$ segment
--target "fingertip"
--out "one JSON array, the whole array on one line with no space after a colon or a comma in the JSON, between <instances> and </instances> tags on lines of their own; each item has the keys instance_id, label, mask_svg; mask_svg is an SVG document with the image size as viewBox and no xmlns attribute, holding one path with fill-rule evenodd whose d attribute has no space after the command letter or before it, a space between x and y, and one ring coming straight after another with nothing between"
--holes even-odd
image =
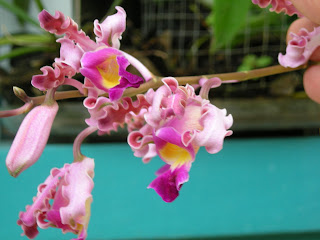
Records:
<instances>
[{"instance_id":1,"label":"fingertip","mask_svg":"<svg viewBox=\"0 0 320 240\"><path fill-rule=\"evenodd\" d=\"M308 68L305 73L303 78L303 82L305 91L309 98L318 103L320 103L320 67L319 65L315 65Z\"/></svg>"},{"instance_id":2,"label":"fingertip","mask_svg":"<svg viewBox=\"0 0 320 240\"><path fill-rule=\"evenodd\" d=\"M317 47L315 51L314 51L310 57L310 60L315 61L320 61L320 47Z\"/></svg>"},{"instance_id":3,"label":"fingertip","mask_svg":"<svg viewBox=\"0 0 320 240\"><path fill-rule=\"evenodd\" d=\"M308 19L304 17L296 20L292 23L288 29L287 34L287 42L291 40L292 38L291 34L290 33L298 34L298 33L302 27L306 29L310 32L314 30L314 28L319 26L319 25L314 23Z\"/></svg>"},{"instance_id":4,"label":"fingertip","mask_svg":"<svg viewBox=\"0 0 320 240\"><path fill-rule=\"evenodd\" d=\"M320 9L320 1L318 0L291 0L291 1L293 4L302 14L313 22L320 24L320 13L319 15Z\"/></svg>"},{"instance_id":5,"label":"fingertip","mask_svg":"<svg viewBox=\"0 0 320 240\"><path fill-rule=\"evenodd\" d=\"M287 44L292 38L292 37L291 33L298 34L298 33L300 30L300 29L304 28L311 32L313 31L315 27L319 27L319 25L314 23L308 19L304 17L299 19L298 19L293 22L288 29L287 34ZM313 53L310 57L310 60L315 61L320 61L320 47L318 47Z\"/></svg>"}]
</instances>

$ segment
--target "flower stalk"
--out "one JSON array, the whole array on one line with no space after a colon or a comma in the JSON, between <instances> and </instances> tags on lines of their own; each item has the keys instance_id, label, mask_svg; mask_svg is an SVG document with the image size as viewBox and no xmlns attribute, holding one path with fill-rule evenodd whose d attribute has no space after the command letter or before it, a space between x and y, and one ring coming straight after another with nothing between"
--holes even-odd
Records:
<instances>
[{"instance_id":1,"label":"flower stalk","mask_svg":"<svg viewBox=\"0 0 320 240\"><path fill-rule=\"evenodd\" d=\"M20 115L25 113L31 110L33 106L33 104L32 102L28 102L26 103L22 106L18 108L9 110L1 111L0 112L0 118L2 118L14 116Z\"/></svg>"},{"instance_id":2,"label":"flower stalk","mask_svg":"<svg viewBox=\"0 0 320 240\"><path fill-rule=\"evenodd\" d=\"M79 133L74 142L73 147L73 152L74 160L75 162L80 161L82 161L85 157L81 152L81 145L85 138L87 137L94 132L98 130L97 129L96 127L89 126L91 127L89 127L85 129L80 133Z\"/></svg>"},{"instance_id":3,"label":"flower stalk","mask_svg":"<svg viewBox=\"0 0 320 240\"><path fill-rule=\"evenodd\" d=\"M280 65L278 65L257 69L249 71L239 72L224 73L218 74L213 74L194 76L188 76L176 77L180 85L193 84L197 84L201 78L212 78L217 77L221 79L223 83L236 82L241 82L251 80L257 78L263 77L280 74L282 73L291 72L307 68L310 64L306 64L295 68L286 68ZM127 88L124 92L123 96L131 97L141 93L145 92L151 88L156 89L164 84L160 81L164 77L159 76L155 76L149 81L141 84L139 88ZM85 97L88 95L86 93L82 94L76 90L72 90L68 91L57 91L54 96L55 100L60 100ZM37 97L29 97L35 103L33 104L37 105L41 104L44 100L44 96L39 96ZM108 94L104 94L101 96L108 96Z\"/></svg>"}]
</instances>

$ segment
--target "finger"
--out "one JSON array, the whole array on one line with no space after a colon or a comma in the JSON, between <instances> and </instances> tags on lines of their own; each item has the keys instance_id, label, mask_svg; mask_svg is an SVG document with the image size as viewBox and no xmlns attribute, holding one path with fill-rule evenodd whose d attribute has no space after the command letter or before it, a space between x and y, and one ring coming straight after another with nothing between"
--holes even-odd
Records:
<instances>
[{"instance_id":1,"label":"finger","mask_svg":"<svg viewBox=\"0 0 320 240\"><path fill-rule=\"evenodd\" d=\"M291 0L291 1L298 10L306 17L312 21L318 24L320 24L320 13L319 15L320 9L320 1L318 0Z\"/></svg>"},{"instance_id":2,"label":"finger","mask_svg":"<svg viewBox=\"0 0 320 240\"><path fill-rule=\"evenodd\" d=\"M297 34L301 28L305 28L306 29L310 32L314 30L314 28L319 26L319 25L312 22L308 19L304 17L299 19L298 19L292 23L288 30L287 35L287 42L289 42L292 38L292 36L290 34L291 32ZM310 60L316 61L320 61L320 47L319 46L313 53L310 58Z\"/></svg>"},{"instance_id":3,"label":"finger","mask_svg":"<svg viewBox=\"0 0 320 240\"><path fill-rule=\"evenodd\" d=\"M315 27L319 26L319 25L312 22L308 19L304 17L299 19L298 19L293 22L288 29L287 34L287 42L291 40L292 38L292 36L290 34L291 32L297 34L301 28L305 28L306 29L310 32L314 30Z\"/></svg>"},{"instance_id":4,"label":"finger","mask_svg":"<svg viewBox=\"0 0 320 240\"><path fill-rule=\"evenodd\" d=\"M316 66L312 66L306 70L306 71L303 78L304 88L306 93L309 97L310 98L316 102L320 103L320 66L318 65L314 65Z\"/></svg>"}]
</instances>

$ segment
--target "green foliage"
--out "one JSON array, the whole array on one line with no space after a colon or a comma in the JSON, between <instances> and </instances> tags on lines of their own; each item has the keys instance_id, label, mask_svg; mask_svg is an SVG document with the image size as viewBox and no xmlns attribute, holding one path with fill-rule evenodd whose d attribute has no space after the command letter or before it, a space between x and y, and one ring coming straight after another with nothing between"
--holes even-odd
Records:
<instances>
[{"instance_id":1,"label":"green foliage","mask_svg":"<svg viewBox=\"0 0 320 240\"><path fill-rule=\"evenodd\" d=\"M12 50L6 54L0 56L0 61L6 59L17 57L27 54L37 52L44 52L53 51L56 49L55 38L54 36L42 30L40 27L38 20L30 16L28 13L29 6L31 2L28 0L14 0L12 4L9 3L5 0L0 0L0 6L15 15L20 23L23 25L28 24L35 26L40 29L40 34L7 34L0 38L0 45L11 45ZM34 0L40 11L44 8L41 0Z\"/></svg>"},{"instance_id":2,"label":"green foliage","mask_svg":"<svg viewBox=\"0 0 320 240\"><path fill-rule=\"evenodd\" d=\"M35 47L29 46L31 47L21 47L14 49L12 49L9 53L1 55L0 57L0 61L6 59L8 59L21 56L22 55L38 52L51 52L55 50L56 49L51 47L47 47L41 46Z\"/></svg>"},{"instance_id":3,"label":"green foliage","mask_svg":"<svg viewBox=\"0 0 320 240\"><path fill-rule=\"evenodd\" d=\"M26 10L21 8L20 6L14 3L12 4L9 3L5 0L0 0L0 6L6 9L17 17L21 21L26 22L35 26L39 28L40 28L38 21L33 18L29 16Z\"/></svg>"},{"instance_id":4,"label":"green foliage","mask_svg":"<svg viewBox=\"0 0 320 240\"><path fill-rule=\"evenodd\" d=\"M44 45L54 41L54 38L49 34L16 34L14 35L7 35L4 37L0 38L0 45L5 45L10 44L20 46L31 46Z\"/></svg>"},{"instance_id":5,"label":"green foliage","mask_svg":"<svg viewBox=\"0 0 320 240\"><path fill-rule=\"evenodd\" d=\"M248 14L250 7L252 4L251 0L214 0L213 9L214 9L213 13L208 19L209 24L212 28L214 35L215 39L214 40L214 44L212 50L220 48L230 43L240 30L242 29L246 22L246 18Z\"/></svg>"},{"instance_id":6,"label":"green foliage","mask_svg":"<svg viewBox=\"0 0 320 240\"><path fill-rule=\"evenodd\" d=\"M22 10L28 11L29 9L30 4L30 0L14 0L13 2L15 6L19 7ZM17 15L18 19L18 20L21 25L25 25L25 19L18 16Z\"/></svg>"},{"instance_id":7,"label":"green foliage","mask_svg":"<svg viewBox=\"0 0 320 240\"><path fill-rule=\"evenodd\" d=\"M268 56L261 56L259 57L255 55L251 54L244 56L242 63L238 68L237 71L249 71L257 68L261 68L266 67L271 65L273 61L272 57Z\"/></svg>"},{"instance_id":8,"label":"green foliage","mask_svg":"<svg viewBox=\"0 0 320 240\"><path fill-rule=\"evenodd\" d=\"M211 6L208 5L208 0L201 0L205 2L207 7L211 8L211 12L206 21L208 27L211 31L211 41L210 52L213 53L217 50L242 44L245 38L248 33L250 38L255 39L257 38L257 32L264 28L271 28L274 26L278 26L281 18L285 18L288 25L296 18L274 13L275 12L268 12L267 16L266 13L267 9L262 10L250 0L211 0ZM273 31L273 37L276 38L283 33L281 29L275 28ZM246 28L250 29L250 31L246 33Z\"/></svg>"}]
</instances>

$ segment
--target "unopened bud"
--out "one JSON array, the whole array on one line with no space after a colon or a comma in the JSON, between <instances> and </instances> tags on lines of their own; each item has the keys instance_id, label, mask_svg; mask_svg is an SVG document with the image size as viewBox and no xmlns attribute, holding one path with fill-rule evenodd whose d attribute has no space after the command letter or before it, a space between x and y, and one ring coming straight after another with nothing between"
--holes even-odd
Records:
<instances>
[{"instance_id":1,"label":"unopened bud","mask_svg":"<svg viewBox=\"0 0 320 240\"><path fill-rule=\"evenodd\" d=\"M27 95L24 90L18 87L14 86L13 89L14 94L20 99L24 102L29 102L30 100L30 99Z\"/></svg>"},{"instance_id":2,"label":"unopened bud","mask_svg":"<svg viewBox=\"0 0 320 240\"><path fill-rule=\"evenodd\" d=\"M51 129L54 119L58 110L58 105L55 101L54 103L49 105L45 104L36 107L29 112L21 124L13 142L10 149L6 159L6 163L9 173L14 177L18 176L22 171L26 169L32 165L38 160L42 153L46 145Z\"/></svg>"}]
</instances>

